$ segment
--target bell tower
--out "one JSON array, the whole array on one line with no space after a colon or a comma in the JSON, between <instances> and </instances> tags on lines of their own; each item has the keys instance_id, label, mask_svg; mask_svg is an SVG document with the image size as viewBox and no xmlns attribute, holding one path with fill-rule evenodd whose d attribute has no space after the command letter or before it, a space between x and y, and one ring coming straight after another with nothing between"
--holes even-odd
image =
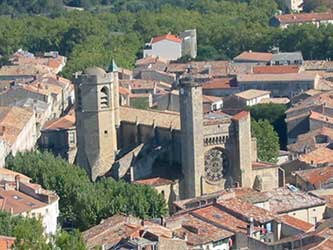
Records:
<instances>
[{"instance_id":1,"label":"bell tower","mask_svg":"<svg viewBox=\"0 0 333 250\"><path fill-rule=\"evenodd\" d=\"M181 153L182 157L181 159L183 176L181 198L184 199L196 197L202 195L202 179L204 168L204 156L203 133L203 116L202 93L202 88L201 83L194 81L189 68L189 72L180 78L180 110L181 132Z\"/></svg>"},{"instance_id":2,"label":"bell tower","mask_svg":"<svg viewBox=\"0 0 333 250\"><path fill-rule=\"evenodd\" d=\"M76 115L77 143L77 153L76 164L85 169L93 181L98 177L103 175L109 171L114 161L117 148L117 136L116 125L118 125L119 109L117 94L118 90L118 76L116 72L107 73L101 68L94 67L86 69L82 74L75 76L75 97L76 101L75 105Z\"/></svg>"}]
</instances>

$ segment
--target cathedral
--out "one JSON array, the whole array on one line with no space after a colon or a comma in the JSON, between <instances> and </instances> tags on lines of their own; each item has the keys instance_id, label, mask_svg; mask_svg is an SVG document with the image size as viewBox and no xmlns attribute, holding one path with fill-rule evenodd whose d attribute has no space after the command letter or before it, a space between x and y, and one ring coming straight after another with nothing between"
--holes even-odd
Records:
<instances>
[{"instance_id":1,"label":"cathedral","mask_svg":"<svg viewBox=\"0 0 333 250\"><path fill-rule=\"evenodd\" d=\"M118 90L119 86L117 72L107 72L100 68L94 67L76 75L74 83L76 102L75 106L76 116L77 151L76 164L85 169L93 181L102 176L108 176L118 179L123 179L132 183L148 184L153 186L164 195L168 202L196 197L233 187L248 187L260 190L268 190L279 186L278 179L279 169L276 165L258 161L256 149L256 139L251 137L251 124L250 113L243 111L233 116L217 111L204 114L202 102L202 85L203 79L192 74L190 70L179 78L178 86L180 95L180 113L151 110L143 110L120 106Z\"/></svg>"}]
</instances>

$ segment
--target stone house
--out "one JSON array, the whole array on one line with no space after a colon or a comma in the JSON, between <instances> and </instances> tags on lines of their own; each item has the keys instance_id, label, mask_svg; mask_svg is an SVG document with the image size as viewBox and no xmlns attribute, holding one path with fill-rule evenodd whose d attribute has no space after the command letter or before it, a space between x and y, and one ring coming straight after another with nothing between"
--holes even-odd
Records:
<instances>
[{"instance_id":1,"label":"stone house","mask_svg":"<svg viewBox=\"0 0 333 250\"><path fill-rule=\"evenodd\" d=\"M244 91L250 89L256 89L270 91L273 97L286 97L291 98L296 95L304 91L311 89L316 89L320 78L317 74L305 72L300 73L278 74L279 75L271 74L241 74L237 76L237 80L239 87L240 91Z\"/></svg>"},{"instance_id":2,"label":"stone house","mask_svg":"<svg viewBox=\"0 0 333 250\"><path fill-rule=\"evenodd\" d=\"M205 95L222 97L231 95L236 93L240 91L238 87L235 78L214 78L204 83L203 84L203 94Z\"/></svg>"},{"instance_id":3,"label":"stone house","mask_svg":"<svg viewBox=\"0 0 333 250\"><path fill-rule=\"evenodd\" d=\"M54 155L59 156L71 163L74 163L77 148L76 147L76 140L75 119L75 115L72 109L68 114L62 117L55 119L49 121L45 123L41 130L41 135L38 142L39 147L43 150L50 150Z\"/></svg>"}]
</instances>

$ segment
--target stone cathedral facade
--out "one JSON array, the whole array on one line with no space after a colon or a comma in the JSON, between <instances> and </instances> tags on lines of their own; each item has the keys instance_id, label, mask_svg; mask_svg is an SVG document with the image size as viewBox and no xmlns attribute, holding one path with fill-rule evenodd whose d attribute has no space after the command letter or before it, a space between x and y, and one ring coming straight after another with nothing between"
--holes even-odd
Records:
<instances>
[{"instance_id":1,"label":"stone cathedral facade","mask_svg":"<svg viewBox=\"0 0 333 250\"><path fill-rule=\"evenodd\" d=\"M201 80L190 73L181 76L179 83L180 97L180 114L149 110L140 110L132 108L119 106L118 85L118 79L117 72L107 72L99 68L89 68L75 78L76 110L77 154L76 163L87 171L93 181L100 176L111 176L116 179L124 179L130 182L153 185L170 202L175 200L191 198L236 186L243 187L253 187L260 190L268 190L279 186L278 180L279 168L274 165L257 161L256 140L251 137L250 113L242 112L233 116L218 112L203 114L202 105L202 91Z\"/></svg>"}]
</instances>

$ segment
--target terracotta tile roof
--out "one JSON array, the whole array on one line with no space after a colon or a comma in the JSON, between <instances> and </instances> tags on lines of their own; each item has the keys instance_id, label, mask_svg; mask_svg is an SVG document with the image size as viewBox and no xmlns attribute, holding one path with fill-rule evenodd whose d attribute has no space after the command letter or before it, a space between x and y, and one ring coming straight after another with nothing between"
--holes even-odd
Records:
<instances>
[{"instance_id":1,"label":"terracotta tile roof","mask_svg":"<svg viewBox=\"0 0 333 250\"><path fill-rule=\"evenodd\" d=\"M234 61L258 61L269 62L272 58L272 53L262 52L256 52L248 51L244 51L239 55L234 58Z\"/></svg>"},{"instance_id":2,"label":"terracotta tile roof","mask_svg":"<svg viewBox=\"0 0 333 250\"><path fill-rule=\"evenodd\" d=\"M15 65L5 66L1 67L0 71L0 75L34 75L32 76L39 75L44 75L52 72L52 69L49 67L44 65L24 64L22 65Z\"/></svg>"},{"instance_id":3,"label":"terracotta tile roof","mask_svg":"<svg viewBox=\"0 0 333 250\"><path fill-rule=\"evenodd\" d=\"M290 103L290 102L289 98L285 97L284 98L282 97L280 98L277 97L273 98L265 98L261 100L260 99L260 104L267 104L271 103L278 104L286 104Z\"/></svg>"},{"instance_id":4,"label":"terracotta tile roof","mask_svg":"<svg viewBox=\"0 0 333 250\"><path fill-rule=\"evenodd\" d=\"M307 150L312 151L318 148L323 146L326 147L329 142L329 141L333 140L333 128L323 127L297 136L297 141L293 144L289 144L288 146L288 150L302 154ZM316 140L316 136L324 136L328 137L328 143L317 143Z\"/></svg>"},{"instance_id":5,"label":"terracotta tile roof","mask_svg":"<svg viewBox=\"0 0 333 250\"><path fill-rule=\"evenodd\" d=\"M223 98L214 96L203 95L203 102L206 103L213 103L219 101L223 100L221 99Z\"/></svg>"},{"instance_id":6,"label":"terracotta tile roof","mask_svg":"<svg viewBox=\"0 0 333 250\"><path fill-rule=\"evenodd\" d=\"M242 112L238 113L231 118L234 120L241 120L247 118L249 116L249 112L247 111L240 111Z\"/></svg>"},{"instance_id":7,"label":"terracotta tile roof","mask_svg":"<svg viewBox=\"0 0 333 250\"><path fill-rule=\"evenodd\" d=\"M150 55L152 56L148 56L144 58L137 60L135 64L137 66L142 66L152 64L161 63L163 64L167 64L167 61L162 58L156 56Z\"/></svg>"},{"instance_id":8,"label":"terracotta tile roof","mask_svg":"<svg viewBox=\"0 0 333 250\"><path fill-rule=\"evenodd\" d=\"M136 79L132 79L134 80L120 80L119 82L121 86L125 87L129 86L130 88L134 90L137 89L154 89L158 83L158 81L150 80Z\"/></svg>"},{"instance_id":9,"label":"terracotta tile roof","mask_svg":"<svg viewBox=\"0 0 333 250\"><path fill-rule=\"evenodd\" d=\"M303 23L307 22L320 21L333 20L333 13L329 12L323 12L321 13L299 13L291 14L279 15L275 17L281 24L288 24Z\"/></svg>"},{"instance_id":10,"label":"terracotta tile roof","mask_svg":"<svg viewBox=\"0 0 333 250\"><path fill-rule=\"evenodd\" d=\"M145 110L126 107L120 107L120 117L121 121L124 121L134 123L138 122L138 123L151 126L155 123L156 126L165 128L169 128L171 127L175 129L180 129L180 118L178 113L174 113L151 110Z\"/></svg>"},{"instance_id":11,"label":"terracotta tile roof","mask_svg":"<svg viewBox=\"0 0 333 250\"><path fill-rule=\"evenodd\" d=\"M295 172L296 176L297 176L303 180L304 182L312 184L316 189L320 189L322 185L324 185L329 182L333 182L333 166L329 166L327 167L321 167L312 169L297 171ZM325 154L321 157L325 158ZM331 154L333 154L333 151L331 151Z\"/></svg>"},{"instance_id":12,"label":"terracotta tile roof","mask_svg":"<svg viewBox=\"0 0 333 250\"><path fill-rule=\"evenodd\" d=\"M299 160L305 162L309 164L318 164L333 163L333 150L326 147L319 147L311 152L304 154L299 157Z\"/></svg>"},{"instance_id":13,"label":"terracotta tile roof","mask_svg":"<svg viewBox=\"0 0 333 250\"><path fill-rule=\"evenodd\" d=\"M248 89L250 90L243 91L235 94L235 96L237 96L241 98L246 100L250 100L255 98L263 96L270 95L270 91L259 90L253 89Z\"/></svg>"},{"instance_id":14,"label":"terracotta tile roof","mask_svg":"<svg viewBox=\"0 0 333 250\"><path fill-rule=\"evenodd\" d=\"M19 176L21 181L28 182L32 179L31 178L18 172L4 168L0 168L0 180L2 179L8 181L14 181L16 176Z\"/></svg>"},{"instance_id":15,"label":"terracotta tile roof","mask_svg":"<svg viewBox=\"0 0 333 250\"><path fill-rule=\"evenodd\" d=\"M245 217L247 222L251 218L260 223L265 223L273 220L277 217L274 214L269 211L262 208L256 206L252 204L241 200L242 199L236 198L232 198L234 199L225 200L218 203L220 205L228 212L240 218Z\"/></svg>"},{"instance_id":16,"label":"terracotta tile roof","mask_svg":"<svg viewBox=\"0 0 333 250\"><path fill-rule=\"evenodd\" d=\"M253 69L253 74L278 74L293 73L297 73L300 71L300 67L299 66L291 65L273 65L271 66L254 66Z\"/></svg>"},{"instance_id":17,"label":"terracotta tile roof","mask_svg":"<svg viewBox=\"0 0 333 250\"><path fill-rule=\"evenodd\" d=\"M172 180L159 177L155 177L153 178L143 179L134 181L134 184L146 185L155 186L159 186L168 185L174 183L174 181Z\"/></svg>"},{"instance_id":18,"label":"terracotta tile roof","mask_svg":"<svg viewBox=\"0 0 333 250\"><path fill-rule=\"evenodd\" d=\"M308 208L326 205L324 200L314 196L306 193L302 191L292 191L285 187L281 187L270 191L262 192L269 197L269 206L270 210L274 213L281 214L301 209Z\"/></svg>"},{"instance_id":19,"label":"terracotta tile roof","mask_svg":"<svg viewBox=\"0 0 333 250\"><path fill-rule=\"evenodd\" d=\"M8 107L0 106L0 138L7 142L9 145L13 145L15 142L17 138L28 122L33 118L34 114L32 110L27 108L15 107L16 106Z\"/></svg>"},{"instance_id":20,"label":"terracotta tile roof","mask_svg":"<svg viewBox=\"0 0 333 250\"><path fill-rule=\"evenodd\" d=\"M333 194L329 195L320 195L320 197L324 199L326 202L327 207L331 208L332 210L333 208Z\"/></svg>"},{"instance_id":21,"label":"terracotta tile roof","mask_svg":"<svg viewBox=\"0 0 333 250\"><path fill-rule=\"evenodd\" d=\"M116 215L102 221L100 224L93 227L87 230L82 233L84 241L89 249L106 244L113 245L117 244L121 239L128 238L132 234L137 231L140 227L140 225L136 223L131 223L128 216L123 215Z\"/></svg>"},{"instance_id":22,"label":"terracotta tile roof","mask_svg":"<svg viewBox=\"0 0 333 250\"><path fill-rule=\"evenodd\" d=\"M252 165L252 169L260 169L271 168L275 168L279 166L271 163L265 162L253 162Z\"/></svg>"},{"instance_id":23,"label":"terracotta tile roof","mask_svg":"<svg viewBox=\"0 0 333 250\"><path fill-rule=\"evenodd\" d=\"M210 223L222 226L226 229L229 230L234 233L240 232L246 234L247 234L247 229L248 223L234 216L229 213L224 211L215 205L211 205L206 207L195 210L195 211L191 212L192 215L200 219L202 219Z\"/></svg>"},{"instance_id":24,"label":"terracotta tile roof","mask_svg":"<svg viewBox=\"0 0 333 250\"><path fill-rule=\"evenodd\" d=\"M130 93L129 89L125 88L126 87L119 86L119 94L124 95L129 95Z\"/></svg>"},{"instance_id":25,"label":"terracotta tile roof","mask_svg":"<svg viewBox=\"0 0 333 250\"><path fill-rule=\"evenodd\" d=\"M310 111L310 119L311 119L315 120L320 121L331 124L333 123L333 117L327 116L320 113L314 111Z\"/></svg>"},{"instance_id":26,"label":"terracotta tile roof","mask_svg":"<svg viewBox=\"0 0 333 250\"><path fill-rule=\"evenodd\" d=\"M172 41L177 43L181 43L182 41L182 39L175 35L171 34L164 34L166 35L159 36L152 38L151 44L152 43L156 43L163 40L167 40Z\"/></svg>"},{"instance_id":27,"label":"terracotta tile roof","mask_svg":"<svg viewBox=\"0 0 333 250\"><path fill-rule=\"evenodd\" d=\"M187 244L192 246L196 246L200 245L200 246L231 237L235 234L230 231L225 230L214 225L206 222L194 216L190 215L186 215L185 218L182 218L182 224L181 228L174 230L176 236L184 240L186 233L187 239Z\"/></svg>"},{"instance_id":28,"label":"terracotta tile roof","mask_svg":"<svg viewBox=\"0 0 333 250\"><path fill-rule=\"evenodd\" d=\"M276 74L241 74L237 76L237 80L238 82L243 84L255 82L265 82L263 83L272 82L286 82L307 81L313 81L317 78L317 74L310 72L299 72L301 73L296 73Z\"/></svg>"},{"instance_id":29,"label":"terracotta tile roof","mask_svg":"<svg viewBox=\"0 0 333 250\"><path fill-rule=\"evenodd\" d=\"M233 87L236 87L235 84L234 84L230 82L234 79L232 78L215 78L209 81L204 83L202 86L203 89L229 89Z\"/></svg>"},{"instance_id":30,"label":"terracotta tile roof","mask_svg":"<svg viewBox=\"0 0 333 250\"><path fill-rule=\"evenodd\" d=\"M167 72L176 73L180 73L185 72L189 65L193 68L193 72L197 74L208 74L208 70L210 72L209 76L214 77L226 77L228 74L229 61L193 61L193 62L187 63L170 63L167 68Z\"/></svg>"},{"instance_id":31,"label":"terracotta tile roof","mask_svg":"<svg viewBox=\"0 0 333 250\"><path fill-rule=\"evenodd\" d=\"M304 232L307 232L313 229L314 229L314 225L311 224L307 222L291 216L287 215L282 215L280 218L280 219L283 223L291 226L300 230Z\"/></svg>"},{"instance_id":32,"label":"terracotta tile roof","mask_svg":"<svg viewBox=\"0 0 333 250\"><path fill-rule=\"evenodd\" d=\"M0 235L0 250L11 250L14 245L16 239L15 237L11 237L5 236Z\"/></svg>"},{"instance_id":33,"label":"terracotta tile roof","mask_svg":"<svg viewBox=\"0 0 333 250\"><path fill-rule=\"evenodd\" d=\"M62 117L48 121L45 123L42 129L45 130L58 130L74 128L76 119L75 117L75 113L73 110L66 115Z\"/></svg>"},{"instance_id":34,"label":"terracotta tile roof","mask_svg":"<svg viewBox=\"0 0 333 250\"><path fill-rule=\"evenodd\" d=\"M0 211L13 212L14 215L19 214L30 211L34 209L40 208L46 206L47 204L40 201L24 193L14 190L4 190L6 189L0 187L0 200L4 200L3 201L2 207L0 207Z\"/></svg>"},{"instance_id":35,"label":"terracotta tile roof","mask_svg":"<svg viewBox=\"0 0 333 250\"><path fill-rule=\"evenodd\" d=\"M82 233L84 240L89 250L95 247L104 245L113 246L123 239L126 239L131 237L138 238L141 236L141 232L149 232L159 237L170 238L172 237L172 233L170 229L164 227L158 224L147 221L143 221L135 217L118 214L103 220L102 220L100 224L93 227L87 230Z\"/></svg>"}]
</instances>

